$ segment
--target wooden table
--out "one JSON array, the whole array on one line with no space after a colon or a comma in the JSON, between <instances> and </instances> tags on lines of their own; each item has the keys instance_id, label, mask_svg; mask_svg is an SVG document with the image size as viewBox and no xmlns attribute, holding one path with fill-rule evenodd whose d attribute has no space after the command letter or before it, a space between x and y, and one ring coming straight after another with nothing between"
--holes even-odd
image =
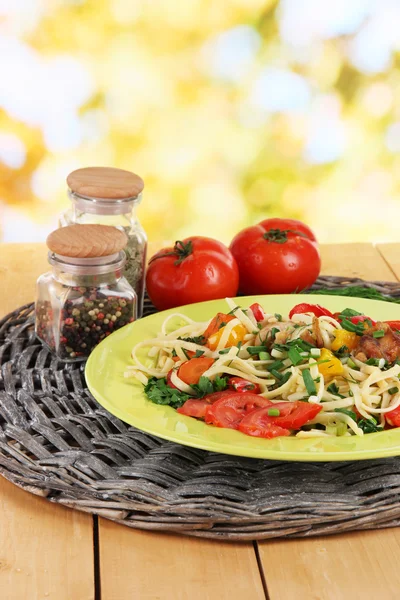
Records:
<instances>
[{"instance_id":1,"label":"wooden table","mask_svg":"<svg viewBox=\"0 0 400 600\"><path fill-rule=\"evenodd\" d=\"M400 529L353 533L313 539L275 540L256 543L225 543L172 535L133 530L106 520L59 506L21 490L0 477L0 597L5 600L187 600L248 600L269 598L273 600L336 600L356 598L400 599L400 578L398 560L400 553ZM400 279L400 244L387 244L374 247L369 244L322 245L323 275L358 276L365 279L395 281ZM41 244L0 244L0 316L34 299L34 280L47 268L45 247Z\"/></svg>"}]
</instances>

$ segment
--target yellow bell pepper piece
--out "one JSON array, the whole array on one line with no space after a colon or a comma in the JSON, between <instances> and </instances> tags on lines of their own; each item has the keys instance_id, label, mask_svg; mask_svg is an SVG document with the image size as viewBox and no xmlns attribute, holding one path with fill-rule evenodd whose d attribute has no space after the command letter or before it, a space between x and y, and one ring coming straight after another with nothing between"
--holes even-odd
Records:
<instances>
[{"instance_id":1,"label":"yellow bell pepper piece","mask_svg":"<svg viewBox=\"0 0 400 600\"><path fill-rule=\"evenodd\" d=\"M358 337L355 333L342 329L336 329L333 334L335 338L331 346L332 350L336 351L340 349L344 344L349 350L353 350L357 346L358 342Z\"/></svg>"},{"instance_id":2,"label":"yellow bell pepper piece","mask_svg":"<svg viewBox=\"0 0 400 600\"><path fill-rule=\"evenodd\" d=\"M246 329L243 325L239 323L235 326L232 329L224 346L224 348L235 346L241 341L243 341L244 337L248 333ZM216 333L209 337L207 344L208 348L214 351L217 347L223 334L225 327L221 327Z\"/></svg>"},{"instance_id":3,"label":"yellow bell pepper piece","mask_svg":"<svg viewBox=\"0 0 400 600\"><path fill-rule=\"evenodd\" d=\"M324 377L329 376L334 376L342 374L344 370L343 366L339 359L335 357L331 351L322 347L320 356L319 361L328 361L326 362L322 362L318 366L319 371Z\"/></svg>"}]
</instances>

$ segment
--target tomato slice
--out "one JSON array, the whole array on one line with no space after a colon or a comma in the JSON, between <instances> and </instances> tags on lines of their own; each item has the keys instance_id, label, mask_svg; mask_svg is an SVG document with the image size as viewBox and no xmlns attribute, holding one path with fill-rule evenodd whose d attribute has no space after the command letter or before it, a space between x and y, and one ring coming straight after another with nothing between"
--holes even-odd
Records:
<instances>
[{"instance_id":1,"label":"tomato slice","mask_svg":"<svg viewBox=\"0 0 400 600\"><path fill-rule=\"evenodd\" d=\"M260 393L260 389L259 385L247 380L240 377L233 377L228 381L228 386L230 389L240 393L249 393L258 394Z\"/></svg>"},{"instance_id":2,"label":"tomato slice","mask_svg":"<svg viewBox=\"0 0 400 600\"><path fill-rule=\"evenodd\" d=\"M214 363L214 359L206 357L201 357L197 358L193 358L182 364L179 368L178 373L178 377L183 381L189 385L197 384L200 378L206 370L207 371Z\"/></svg>"},{"instance_id":3,"label":"tomato slice","mask_svg":"<svg viewBox=\"0 0 400 600\"><path fill-rule=\"evenodd\" d=\"M254 316L257 322L263 321L265 318L265 314L263 309L259 303L254 303L249 307L251 311L252 310Z\"/></svg>"},{"instance_id":4,"label":"tomato slice","mask_svg":"<svg viewBox=\"0 0 400 600\"><path fill-rule=\"evenodd\" d=\"M216 333L220 329L230 321L234 319L235 316L222 313L218 313L212 320L203 334L207 339Z\"/></svg>"},{"instance_id":5,"label":"tomato slice","mask_svg":"<svg viewBox=\"0 0 400 600\"><path fill-rule=\"evenodd\" d=\"M311 313L318 317L323 316L327 316L332 317L334 316L329 310L324 308L317 304L301 303L292 308L289 314L289 318L296 314Z\"/></svg>"},{"instance_id":6,"label":"tomato slice","mask_svg":"<svg viewBox=\"0 0 400 600\"><path fill-rule=\"evenodd\" d=\"M400 427L400 406L398 406L398 407L389 412L385 414L386 421L391 425L395 427Z\"/></svg>"},{"instance_id":7,"label":"tomato slice","mask_svg":"<svg viewBox=\"0 0 400 600\"><path fill-rule=\"evenodd\" d=\"M177 412L184 415L197 418L205 418L206 408L211 405L204 399L188 399L182 406L177 409Z\"/></svg>"},{"instance_id":8,"label":"tomato slice","mask_svg":"<svg viewBox=\"0 0 400 600\"><path fill-rule=\"evenodd\" d=\"M269 409L260 409L249 414L241 420L238 426L238 430L247 435L266 438L270 439L275 437L288 436L290 435L290 431L274 423L267 414ZM261 411L266 414L266 418L264 419Z\"/></svg>"},{"instance_id":9,"label":"tomato slice","mask_svg":"<svg viewBox=\"0 0 400 600\"><path fill-rule=\"evenodd\" d=\"M384 322L390 326L392 330L397 331L395 330L400 330L400 321L386 321ZM375 322L372 323L375 324Z\"/></svg>"},{"instance_id":10,"label":"tomato slice","mask_svg":"<svg viewBox=\"0 0 400 600\"><path fill-rule=\"evenodd\" d=\"M237 429L240 422L247 412L262 407L270 407L274 404L269 400L255 394L243 393L232 393L232 394L218 400L206 409L205 419L206 423L214 425L218 427Z\"/></svg>"},{"instance_id":11,"label":"tomato slice","mask_svg":"<svg viewBox=\"0 0 400 600\"><path fill-rule=\"evenodd\" d=\"M302 426L314 418L322 409L321 405L301 402L284 402L273 404L273 408L280 410L280 415L275 417L268 415L270 408L262 408L253 411L244 416L237 428L244 433L253 436L270 438L280 436L286 436L290 434L290 430L297 430Z\"/></svg>"}]
</instances>

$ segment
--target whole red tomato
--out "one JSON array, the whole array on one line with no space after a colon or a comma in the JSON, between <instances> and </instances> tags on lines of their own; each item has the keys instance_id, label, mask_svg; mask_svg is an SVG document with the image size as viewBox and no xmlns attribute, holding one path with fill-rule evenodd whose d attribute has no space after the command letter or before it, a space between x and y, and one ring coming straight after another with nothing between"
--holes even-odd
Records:
<instances>
[{"instance_id":1,"label":"whole red tomato","mask_svg":"<svg viewBox=\"0 0 400 600\"><path fill-rule=\"evenodd\" d=\"M231 243L230 249L238 264L240 277L239 289L242 294L256 294L289 293L303 290L311 286L319 275L321 263L315 236L309 227L298 220L273 218L265 220L254 226L246 228L237 234Z\"/></svg>"},{"instance_id":2,"label":"whole red tomato","mask_svg":"<svg viewBox=\"0 0 400 600\"><path fill-rule=\"evenodd\" d=\"M162 310L186 304L222 298L236 295L238 290L239 274L236 262L228 248L217 240L205 237L196 236L187 238L182 241L177 241L173 247L163 249L156 253L150 260L146 276L146 284L148 295L157 309Z\"/></svg>"}]
</instances>

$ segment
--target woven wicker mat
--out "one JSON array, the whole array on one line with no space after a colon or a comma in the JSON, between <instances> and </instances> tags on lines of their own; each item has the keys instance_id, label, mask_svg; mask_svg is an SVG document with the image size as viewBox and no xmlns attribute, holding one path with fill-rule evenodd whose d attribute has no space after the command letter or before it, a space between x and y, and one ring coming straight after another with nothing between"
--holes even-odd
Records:
<instances>
[{"instance_id":1,"label":"woven wicker mat","mask_svg":"<svg viewBox=\"0 0 400 600\"><path fill-rule=\"evenodd\" d=\"M125 424L100 407L86 388L83 364L68 365L55 359L35 339L33 331L33 305L26 305L0 320L0 474L25 490L75 509L97 514L132 527L162 531L172 531L194 536L235 540L309 536L372 528L389 527L400 524L400 458L340 463L296 463L239 458L185 447L153 437ZM400 284L369 283L354 279L320 277L315 287L322 288L364 284L393 296L400 295ZM147 301L145 315L156 310Z\"/></svg>"}]
</instances>

